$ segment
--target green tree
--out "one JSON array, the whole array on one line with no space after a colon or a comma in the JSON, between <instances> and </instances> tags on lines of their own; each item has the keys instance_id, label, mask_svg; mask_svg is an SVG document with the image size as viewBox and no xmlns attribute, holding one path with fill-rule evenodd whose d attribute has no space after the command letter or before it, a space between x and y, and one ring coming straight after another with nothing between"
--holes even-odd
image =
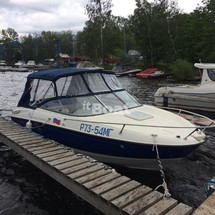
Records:
<instances>
[{"instance_id":1,"label":"green tree","mask_svg":"<svg viewBox=\"0 0 215 215\"><path fill-rule=\"evenodd\" d=\"M95 30L97 31L97 35L100 35L100 58L103 59L104 55L104 39L103 30L107 21L109 18L111 14L112 0L89 0L87 5L86 6L86 10L89 17L90 21L94 22L95 26L96 26Z\"/></svg>"},{"instance_id":2,"label":"green tree","mask_svg":"<svg viewBox=\"0 0 215 215\"><path fill-rule=\"evenodd\" d=\"M9 28L5 30L3 28L1 31L1 43L4 48L4 53L2 57L9 63L13 63L19 58L20 50L20 44L18 40L18 34L14 29L10 28Z\"/></svg>"},{"instance_id":3,"label":"green tree","mask_svg":"<svg viewBox=\"0 0 215 215\"><path fill-rule=\"evenodd\" d=\"M178 13L177 4L173 3L169 4L167 0L154 0L151 4L146 0L136 0L137 7L134 12L134 16L131 16L131 21L132 29L134 33L136 42L139 47L139 49L143 55L146 62L149 66L154 66L159 63L168 63L170 59L174 56L177 58L177 49L176 51L174 36L171 27L171 21L174 14Z\"/></svg>"}]
</instances>

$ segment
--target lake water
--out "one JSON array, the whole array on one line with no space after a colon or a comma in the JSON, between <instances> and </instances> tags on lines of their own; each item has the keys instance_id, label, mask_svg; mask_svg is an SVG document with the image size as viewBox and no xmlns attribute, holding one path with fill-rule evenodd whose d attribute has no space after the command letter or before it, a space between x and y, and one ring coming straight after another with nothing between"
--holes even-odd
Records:
<instances>
[{"instance_id":1,"label":"lake water","mask_svg":"<svg viewBox=\"0 0 215 215\"><path fill-rule=\"evenodd\" d=\"M17 154L2 144L0 146L0 215L7 215L27 214L38 215L65 215L69 214L76 215L86 215L91 214L100 215L102 213L86 202L81 199L65 188ZM215 134L210 133L208 141L171 169L165 169L166 179L168 187L172 197L191 206L196 207L204 201L206 197L205 190L206 183L215 175ZM8 72L4 74L0 73L0 111L5 117L10 109L15 107L22 93L25 83L26 76L30 73L18 73ZM165 79L157 80L141 80L133 78L123 77L118 78L127 91L144 103L151 104L153 100L154 93L159 86L167 84ZM159 172L131 169L115 167L116 171L151 187L154 188L161 184L162 180Z\"/></svg>"}]
</instances>

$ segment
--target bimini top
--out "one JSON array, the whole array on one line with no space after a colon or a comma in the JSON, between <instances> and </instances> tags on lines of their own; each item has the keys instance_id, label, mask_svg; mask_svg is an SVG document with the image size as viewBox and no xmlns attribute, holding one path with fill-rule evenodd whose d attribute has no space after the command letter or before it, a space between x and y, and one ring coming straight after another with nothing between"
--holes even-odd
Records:
<instances>
[{"instance_id":1,"label":"bimini top","mask_svg":"<svg viewBox=\"0 0 215 215\"><path fill-rule=\"evenodd\" d=\"M104 73L109 73L113 74L113 72L111 71L107 71L100 69L85 69L67 68L62 68L58 69L54 69L44 70L29 74L28 77L28 79L40 79L54 81L62 77L64 77L77 74L93 73L97 72Z\"/></svg>"}]
</instances>

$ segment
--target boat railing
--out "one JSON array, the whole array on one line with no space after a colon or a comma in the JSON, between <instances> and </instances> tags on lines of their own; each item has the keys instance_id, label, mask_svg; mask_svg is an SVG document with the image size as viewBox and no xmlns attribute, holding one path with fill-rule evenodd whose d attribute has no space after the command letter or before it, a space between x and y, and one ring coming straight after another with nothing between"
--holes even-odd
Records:
<instances>
[{"instance_id":1,"label":"boat railing","mask_svg":"<svg viewBox=\"0 0 215 215\"><path fill-rule=\"evenodd\" d=\"M116 122L98 121L82 119L68 118L64 118L63 120L65 121L70 120L68 121L73 121L85 123L101 124L112 125L117 125L122 126L120 133L121 134L125 127L128 126L146 127L153 128L172 128L179 129L177 128L186 129L193 129L197 130L199 129L203 131L208 128L210 128L215 127L215 121L207 117L200 114L195 113L181 109L166 107L160 107L161 109L165 109L179 115L180 116L192 122L193 124L193 126L174 126L156 125L144 124L130 123ZM206 121L201 123L200 123L197 119L200 119Z\"/></svg>"},{"instance_id":2,"label":"boat railing","mask_svg":"<svg viewBox=\"0 0 215 215\"><path fill-rule=\"evenodd\" d=\"M201 125L199 126L204 129L204 130L210 127L215 127L215 120L212 119L208 117L201 114L196 113L186 110L178 108L168 107L161 107L159 108L164 109L173 112L186 119L197 125ZM204 126L201 126L202 125Z\"/></svg>"}]
</instances>

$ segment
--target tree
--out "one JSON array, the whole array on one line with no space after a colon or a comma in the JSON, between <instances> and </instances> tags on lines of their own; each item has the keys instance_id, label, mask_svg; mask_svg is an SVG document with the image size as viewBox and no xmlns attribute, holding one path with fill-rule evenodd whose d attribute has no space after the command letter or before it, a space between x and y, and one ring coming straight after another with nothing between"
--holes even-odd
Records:
<instances>
[{"instance_id":1,"label":"tree","mask_svg":"<svg viewBox=\"0 0 215 215\"><path fill-rule=\"evenodd\" d=\"M104 52L103 39L103 29L105 26L106 22L109 18L111 14L112 0L89 0L88 4L86 6L86 10L91 22L94 22L97 27L95 28L100 30L100 58L103 59ZM97 33L99 34L98 31Z\"/></svg>"},{"instance_id":2,"label":"tree","mask_svg":"<svg viewBox=\"0 0 215 215\"><path fill-rule=\"evenodd\" d=\"M1 39L2 49L4 49L3 55L2 57L9 63L13 63L15 62L17 57L19 57L20 49L20 44L18 40L18 33L14 30L15 29L9 28L5 30L3 28L1 31Z\"/></svg>"},{"instance_id":3,"label":"tree","mask_svg":"<svg viewBox=\"0 0 215 215\"><path fill-rule=\"evenodd\" d=\"M177 52L176 50L173 32L171 30L171 20L175 13L177 13L177 4L169 4L167 0L154 0L151 4L146 0L136 0L137 7L134 12L134 14L131 18L131 24L135 37L136 42L139 47L139 49L143 55L146 62L149 66L154 66L159 63L168 63L169 59L173 56L177 57Z\"/></svg>"}]
</instances>

